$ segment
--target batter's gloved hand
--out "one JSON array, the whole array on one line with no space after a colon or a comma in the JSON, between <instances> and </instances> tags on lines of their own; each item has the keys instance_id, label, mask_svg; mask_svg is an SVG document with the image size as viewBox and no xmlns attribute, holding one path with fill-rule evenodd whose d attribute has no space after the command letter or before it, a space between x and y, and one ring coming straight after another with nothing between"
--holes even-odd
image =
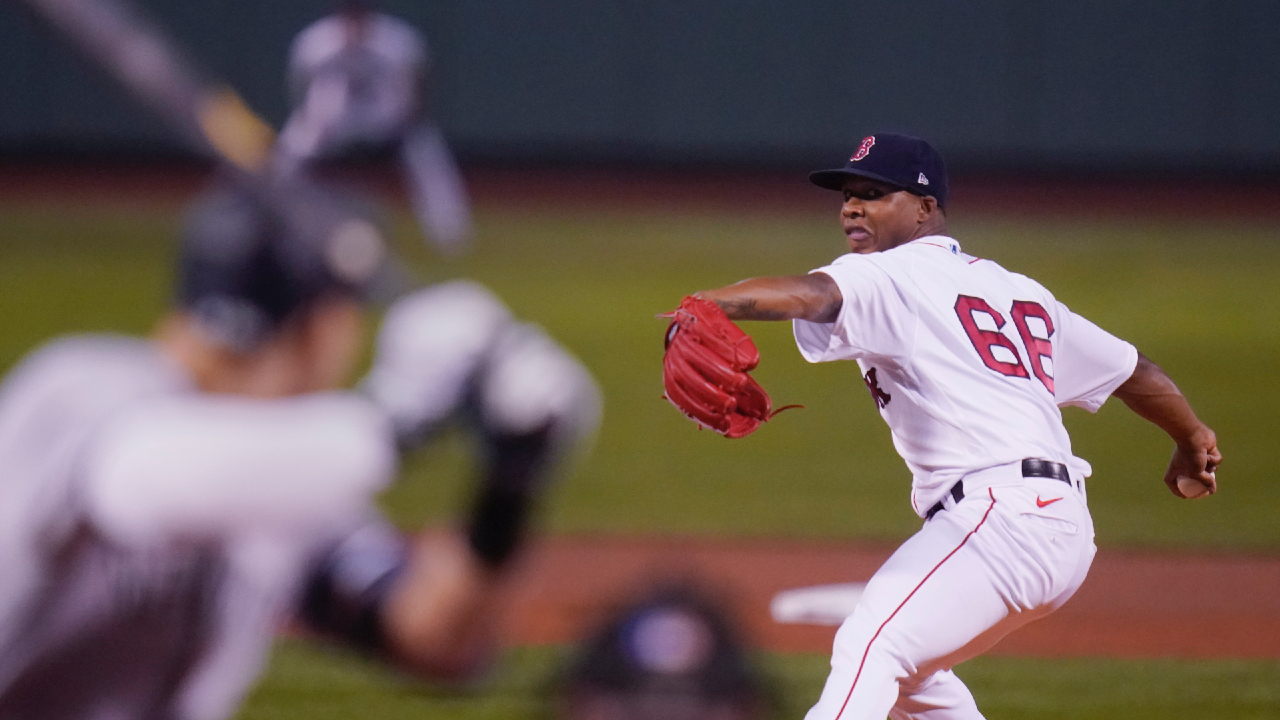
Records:
<instances>
[{"instance_id":1,"label":"batter's gloved hand","mask_svg":"<svg viewBox=\"0 0 1280 720\"><path fill-rule=\"evenodd\" d=\"M687 295L677 309L659 317L670 317L672 321L666 332L663 365L665 398L690 419L729 438L740 438L754 432L762 423L790 405L773 412L768 394L748 373L758 365L759 353L754 343L714 302Z\"/></svg>"}]
</instances>

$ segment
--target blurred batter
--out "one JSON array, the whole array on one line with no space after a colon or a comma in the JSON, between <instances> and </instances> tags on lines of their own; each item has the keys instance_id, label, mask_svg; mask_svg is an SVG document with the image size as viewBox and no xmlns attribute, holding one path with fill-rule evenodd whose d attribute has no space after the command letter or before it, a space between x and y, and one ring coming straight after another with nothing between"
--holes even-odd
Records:
<instances>
[{"instance_id":1,"label":"blurred batter","mask_svg":"<svg viewBox=\"0 0 1280 720\"><path fill-rule=\"evenodd\" d=\"M378 229L335 197L312 188L275 189L266 196L228 184L204 198L189 220L180 253L176 305L150 340L92 334L58 339L26 357L0 387L0 695L0 718L220 719L230 717L260 671L279 623L297 616L311 629L425 676L462 679L484 671L494 647L493 622L500 582L526 531L529 510L558 457L595 428L599 399L587 372L541 332L513 320L504 307L478 285L454 284L413 292L391 306L370 376L360 392L341 390L362 347L362 301L392 280ZM399 456L460 415L469 418L485 452L464 534L407 542L377 515L372 498L394 478ZM513 383L512 368L531 368L535 376Z\"/></svg>"}]
</instances>

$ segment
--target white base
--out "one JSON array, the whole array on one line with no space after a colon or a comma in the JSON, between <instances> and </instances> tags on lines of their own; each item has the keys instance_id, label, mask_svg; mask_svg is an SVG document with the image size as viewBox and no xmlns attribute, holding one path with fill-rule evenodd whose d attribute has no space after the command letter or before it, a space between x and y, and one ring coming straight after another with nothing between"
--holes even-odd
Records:
<instances>
[{"instance_id":1,"label":"white base","mask_svg":"<svg viewBox=\"0 0 1280 720\"><path fill-rule=\"evenodd\" d=\"M827 626L838 626L853 612L865 588L865 583L847 583L814 586L785 590L776 594L770 604L770 613L775 622L787 624L803 624Z\"/></svg>"}]
</instances>

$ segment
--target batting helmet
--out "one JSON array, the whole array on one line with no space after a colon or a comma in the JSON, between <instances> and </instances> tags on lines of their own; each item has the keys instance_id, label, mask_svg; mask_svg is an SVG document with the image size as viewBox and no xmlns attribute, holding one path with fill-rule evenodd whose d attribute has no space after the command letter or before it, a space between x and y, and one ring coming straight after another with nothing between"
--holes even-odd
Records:
<instances>
[{"instance_id":1,"label":"batting helmet","mask_svg":"<svg viewBox=\"0 0 1280 720\"><path fill-rule=\"evenodd\" d=\"M334 192L303 181L260 189L224 176L196 201L186 217L179 253L176 304L193 316L214 338L237 350L250 350L298 310L325 296L343 296L370 299L393 293L400 281L383 232L368 210Z\"/></svg>"}]
</instances>

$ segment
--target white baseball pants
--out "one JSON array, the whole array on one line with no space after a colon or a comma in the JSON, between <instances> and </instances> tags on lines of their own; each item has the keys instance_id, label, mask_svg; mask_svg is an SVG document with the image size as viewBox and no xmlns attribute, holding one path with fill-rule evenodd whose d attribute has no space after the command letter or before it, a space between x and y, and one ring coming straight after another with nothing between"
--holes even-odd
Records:
<instances>
[{"instance_id":1,"label":"white baseball pants","mask_svg":"<svg viewBox=\"0 0 1280 720\"><path fill-rule=\"evenodd\" d=\"M1081 586L1095 553L1093 526L1079 481L1071 485L1055 479L1011 477L1006 473L978 473L965 478L965 498L957 504L951 501L886 561L870 580L854 613L841 625L834 642L832 670L819 700L805 720L954 720L983 720L968 689L950 670L956 664L980 654L1009 632L1060 607Z\"/></svg>"}]
</instances>

